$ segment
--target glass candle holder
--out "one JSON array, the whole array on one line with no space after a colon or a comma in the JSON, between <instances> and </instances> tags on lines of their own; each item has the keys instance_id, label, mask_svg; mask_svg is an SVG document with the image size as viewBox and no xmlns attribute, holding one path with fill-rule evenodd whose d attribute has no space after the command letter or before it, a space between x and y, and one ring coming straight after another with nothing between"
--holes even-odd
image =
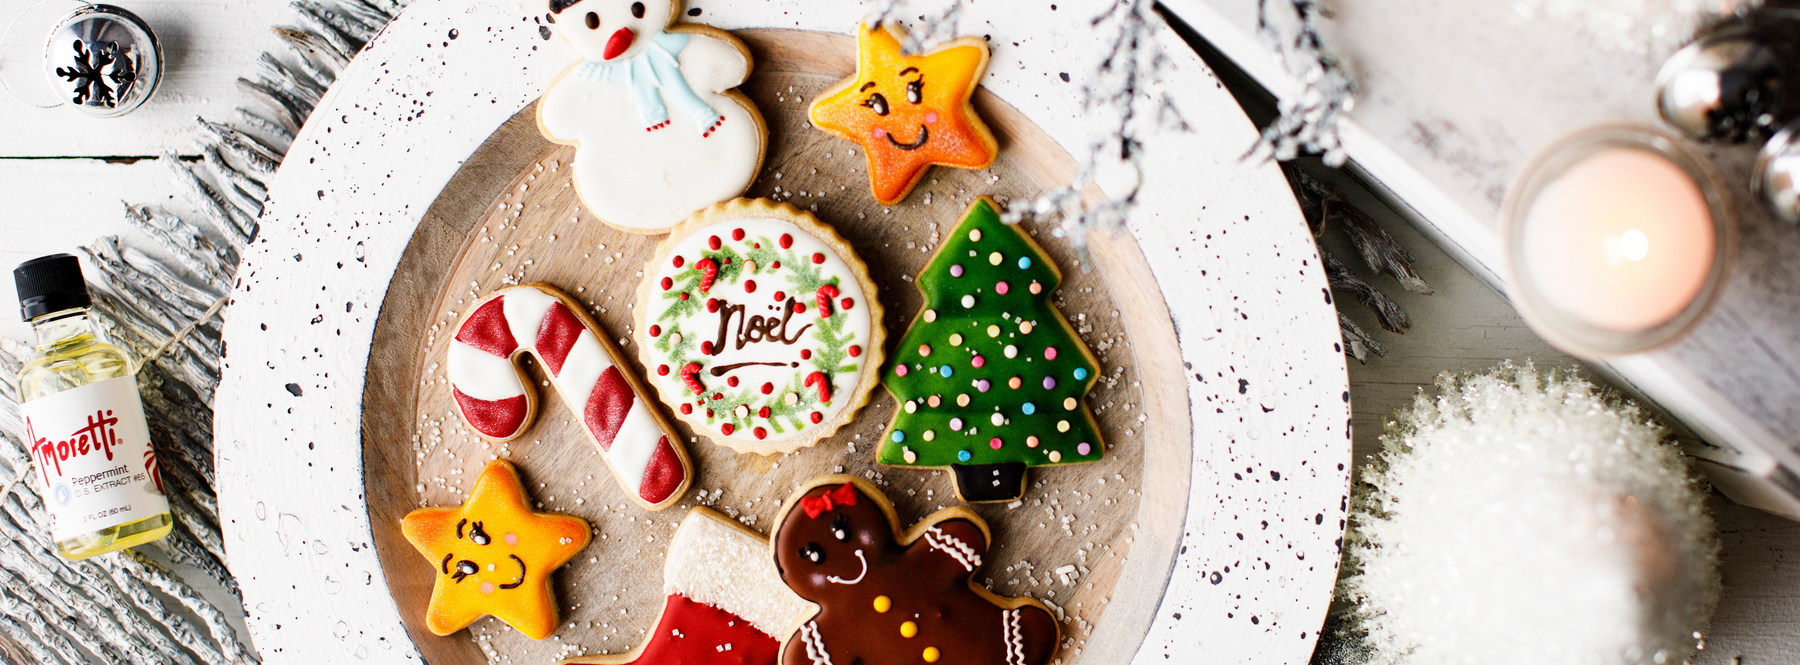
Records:
<instances>
[{"instance_id":1,"label":"glass candle holder","mask_svg":"<svg viewBox=\"0 0 1800 665\"><path fill-rule=\"evenodd\" d=\"M1511 299L1531 328L1555 346L1577 357L1593 359L1645 352L1673 342L1690 330L1713 304L1722 287L1736 247L1735 216L1723 183L1708 162L1656 130L1630 126L1605 126L1585 130L1562 139L1535 157L1511 188L1501 211Z\"/></svg>"}]
</instances>

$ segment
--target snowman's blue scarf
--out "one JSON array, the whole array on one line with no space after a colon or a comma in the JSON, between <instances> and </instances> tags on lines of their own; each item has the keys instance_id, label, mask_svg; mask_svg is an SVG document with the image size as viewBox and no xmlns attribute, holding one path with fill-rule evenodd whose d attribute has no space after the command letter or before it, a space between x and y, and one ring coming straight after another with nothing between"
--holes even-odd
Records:
<instances>
[{"instance_id":1,"label":"snowman's blue scarf","mask_svg":"<svg viewBox=\"0 0 1800 665\"><path fill-rule=\"evenodd\" d=\"M631 98L646 129L665 122L669 117L664 98L692 120L698 131L704 133L713 126L720 115L692 90L681 71L676 56L690 42L691 34L661 32L651 38L651 44L639 54L628 59L609 62L586 60L575 68L573 75L601 84L623 83L629 86Z\"/></svg>"}]
</instances>

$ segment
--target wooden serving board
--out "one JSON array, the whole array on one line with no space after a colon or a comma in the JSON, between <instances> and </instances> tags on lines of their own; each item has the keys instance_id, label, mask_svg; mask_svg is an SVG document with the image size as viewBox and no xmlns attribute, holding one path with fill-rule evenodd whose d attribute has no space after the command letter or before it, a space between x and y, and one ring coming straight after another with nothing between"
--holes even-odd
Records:
<instances>
[{"instance_id":1,"label":"wooden serving board","mask_svg":"<svg viewBox=\"0 0 1800 665\"><path fill-rule=\"evenodd\" d=\"M483 441L458 419L443 362L456 325L474 301L504 286L535 281L557 285L582 302L642 372L632 345L632 302L648 256L662 239L615 231L581 208L569 183L572 148L549 143L535 129L535 104L517 113L468 159L424 216L401 259L376 323L362 408L364 479L374 543L390 590L416 647L432 663L474 663L504 657L515 663L548 663L570 655L625 652L644 641L661 605L663 548L690 506L709 505L766 534L792 488L819 474L842 472L869 478L887 491L905 525L956 501L949 473L878 466L873 460L880 433L893 414L894 399L880 388L852 424L811 448L776 457L736 454L679 424L697 473L686 499L664 512L646 512L620 492L577 419L556 399L542 399L535 426L506 445ZM1161 597L1165 573L1121 579L1128 553L1146 535L1159 551L1179 540L1188 489L1192 434L1182 368L1156 359L1179 357L1174 329L1142 253L1131 237L1095 236L1086 266L1069 242L1028 224L1065 274L1055 301L1100 361L1103 378L1088 398L1109 449L1097 464L1032 469L1026 498L1014 505L975 505L993 531L992 553L976 578L1001 596L1033 595L1065 613L1063 662L1122 662L1133 654ZM923 303L911 280L977 195L1018 201L1070 180L1075 163L1057 143L1012 107L982 89L975 103L1001 140L1001 158L985 172L935 168L906 201L890 209L872 200L860 147L809 128L804 109L814 94L855 71L850 37L792 30L739 30L755 56L755 71L742 90L758 104L770 131L763 173L745 196L773 198L812 212L848 239L877 281L891 347ZM555 576L563 621L555 638L535 643L492 618L448 638L431 635L422 623L436 571L399 534L399 518L420 506L460 504L485 463L497 457L514 461L542 509L583 516L599 531L593 543ZM1158 552L1143 559L1168 562L1171 552ZM1075 565L1067 582L1054 570ZM543 385L542 370L527 369Z\"/></svg>"}]
</instances>

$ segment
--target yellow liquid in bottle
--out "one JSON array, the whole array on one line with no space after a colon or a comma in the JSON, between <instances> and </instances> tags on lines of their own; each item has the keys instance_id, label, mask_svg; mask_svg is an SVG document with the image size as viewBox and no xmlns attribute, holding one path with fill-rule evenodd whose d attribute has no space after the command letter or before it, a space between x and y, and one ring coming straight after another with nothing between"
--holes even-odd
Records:
<instances>
[{"instance_id":1,"label":"yellow liquid in bottle","mask_svg":"<svg viewBox=\"0 0 1800 665\"><path fill-rule=\"evenodd\" d=\"M58 312L34 320L41 341L54 340L39 348L39 354L23 366L18 377L21 398L24 402L109 379L131 376L131 361L122 349L99 340L89 331L86 315ZM166 511L144 519L98 530L56 542L58 553L67 560L78 560L162 539L171 531L173 524L172 514Z\"/></svg>"}]
</instances>

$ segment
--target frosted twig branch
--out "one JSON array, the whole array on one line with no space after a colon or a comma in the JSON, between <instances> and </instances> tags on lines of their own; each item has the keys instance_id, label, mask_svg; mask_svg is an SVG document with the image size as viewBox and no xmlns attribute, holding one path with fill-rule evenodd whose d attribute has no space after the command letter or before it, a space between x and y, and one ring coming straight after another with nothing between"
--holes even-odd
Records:
<instances>
[{"instance_id":1,"label":"frosted twig branch","mask_svg":"<svg viewBox=\"0 0 1800 665\"><path fill-rule=\"evenodd\" d=\"M1316 21L1329 12L1316 0L1258 0L1258 35L1275 53L1280 64L1303 87L1298 96L1279 100L1279 117L1265 129L1244 159L1288 161L1304 154L1319 154L1328 166L1339 167L1348 159L1337 133L1337 119L1353 107L1355 86L1338 60L1324 51Z\"/></svg>"}]
</instances>

